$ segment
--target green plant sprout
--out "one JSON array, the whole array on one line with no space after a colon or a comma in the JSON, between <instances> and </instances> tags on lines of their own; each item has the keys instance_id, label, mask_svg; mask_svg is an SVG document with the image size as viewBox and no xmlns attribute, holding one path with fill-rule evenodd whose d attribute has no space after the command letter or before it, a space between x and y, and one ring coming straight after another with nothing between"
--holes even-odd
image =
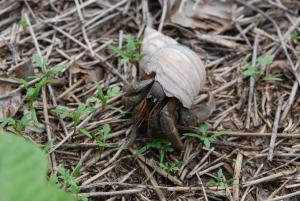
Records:
<instances>
[{"instance_id":1,"label":"green plant sprout","mask_svg":"<svg viewBox=\"0 0 300 201\"><path fill-rule=\"evenodd\" d=\"M82 197L78 196L78 194L80 191L80 189L76 181L76 179L80 174L80 166L76 166L74 170L71 173L70 171L65 169L62 165L61 165L57 167L58 176L52 175L49 180L49 183L56 186L66 192L69 192L75 195L78 201L88 201L88 198L86 197Z\"/></svg>"},{"instance_id":2,"label":"green plant sprout","mask_svg":"<svg viewBox=\"0 0 300 201\"><path fill-rule=\"evenodd\" d=\"M121 58L121 63L126 64L124 63L133 62L137 62L141 60L143 56L144 55L140 53L140 48L142 43L142 39L135 40L134 37L126 35L124 37L126 45L122 48L116 47L118 46L110 45L108 46L117 56Z\"/></svg>"},{"instance_id":3,"label":"green plant sprout","mask_svg":"<svg viewBox=\"0 0 300 201\"><path fill-rule=\"evenodd\" d=\"M2 120L0 120L0 129L3 129L8 126L12 126L15 130L17 134L21 134L21 133L28 125L30 121L30 118L27 116L30 114L26 113L28 114L24 114L20 120L15 120L14 118L10 117L6 118Z\"/></svg>"},{"instance_id":4,"label":"green plant sprout","mask_svg":"<svg viewBox=\"0 0 300 201\"><path fill-rule=\"evenodd\" d=\"M225 131L214 131L212 135L207 135L208 128L209 128L207 124L200 124L197 128L197 129L196 133L185 133L182 135L192 137L198 139L204 144L204 148L206 149L210 149L211 147L211 143L213 143L216 139L218 137L226 135L228 133Z\"/></svg>"},{"instance_id":5,"label":"green plant sprout","mask_svg":"<svg viewBox=\"0 0 300 201\"><path fill-rule=\"evenodd\" d=\"M96 87L97 91L97 97L93 96L87 99L87 102L91 103L95 103L102 104L100 105L104 108L107 107L123 115L126 113L119 107L115 107L107 105L108 100L113 97L119 94L120 90L120 88L119 86L115 86L107 90L106 94L104 94L103 90L99 84L98 82L95 82Z\"/></svg>"},{"instance_id":6,"label":"green plant sprout","mask_svg":"<svg viewBox=\"0 0 300 201\"><path fill-rule=\"evenodd\" d=\"M225 190L226 185L230 185L232 184L234 180L233 178L231 179L226 179L222 170L223 169L219 169L216 175L216 178L214 179L209 179L207 183L207 185L212 186L216 186L223 190L224 188Z\"/></svg>"},{"instance_id":7,"label":"green plant sprout","mask_svg":"<svg viewBox=\"0 0 300 201\"><path fill-rule=\"evenodd\" d=\"M150 150L150 149L159 151L159 163L160 167L168 172L172 172L174 173L179 170L179 166L183 163L181 161L177 161L172 163L166 162L165 161L165 157L167 153L171 153L174 152L174 148L172 147L170 142L164 139L154 139L152 142L148 143L144 146L137 150L138 151L134 154L137 155L142 154L148 150Z\"/></svg>"},{"instance_id":8,"label":"green plant sprout","mask_svg":"<svg viewBox=\"0 0 300 201\"><path fill-rule=\"evenodd\" d=\"M74 125L74 132L76 132L77 128L79 122L81 117L84 115L86 115L94 111L95 109L92 107L87 106L83 105L79 105L73 113L69 113L71 112L67 109L62 107L56 107L56 108L51 110L51 111L56 113L63 119L68 118L72 118Z\"/></svg>"},{"instance_id":9,"label":"green plant sprout","mask_svg":"<svg viewBox=\"0 0 300 201\"><path fill-rule=\"evenodd\" d=\"M107 105L107 101L111 98L117 95L120 91L120 87L116 86L113 87L108 90L106 94L104 94L103 90L99 84L98 82L95 82L96 87L97 91L97 97L93 97L95 96L88 98L88 100L87 101L91 103L98 103L102 105L102 107L106 107Z\"/></svg>"},{"instance_id":10,"label":"green plant sprout","mask_svg":"<svg viewBox=\"0 0 300 201\"><path fill-rule=\"evenodd\" d=\"M104 149L111 146L107 143L107 139L108 139L111 133L111 128L109 124L104 124L101 130L100 131L100 137L96 136L98 135L91 132L90 132L83 128L80 128L79 131L86 136L94 140L99 147L99 148Z\"/></svg>"},{"instance_id":11,"label":"green plant sprout","mask_svg":"<svg viewBox=\"0 0 300 201\"><path fill-rule=\"evenodd\" d=\"M258 77L258 76L262 75L262 68L265 68L271 64L272 64L273 60L273 56L269 55L264 55L266 56L262 56L257 59L257 65L256 67L249 63L245 60L242 62L244 66L244 69L243 74L246 76ZM282 79L277 75L268 75L264 77L263 80L268 81L281 81Z\"/></svg>"},{"instance_id":12,"label":"green plant sprout","mask_svg":"<svg viewBox=\"0 0 300 201\"><path fill-rule=\"evenodd\" d=\"M297 44L299 41L300 37L299 32L295 31L294 30L291 34L291 41L295 44Z\"/></svg>"},{"instance_id":13,"label":"green plant sprout","mask_svg":"<svg viewBox=\"0 0 300 201\"><path fill-rule=\"evenodd\" d=\"M24 29L26 29L28 26L28 24L26 20L25 19L21 19L19 22L19 26Z\"/></svg>"},{"instance_id":14,"label":"green plant sprout","mask_svg":"<svg viewBox=\"0 0 300 201\"><path fill-rule=\"evenodd\" d=\"M68 66L64 64L62 65L55 65L54 67L47 69L46 68L47 63L47 59L43 57L36 54L35 53L32 57L33 66L37 68L40 68L43 72L42 76L40 77L36 76L32 76L29 78L39 78L38 82L33 85L35 86L28 87L28 81L24 79L16 78L14 78L15 80L24 85L24 86L26 90L26 94L27 98L29 101L32 114L32 119L33 117L34 122L38 123L37 114L36 116L36 111L33 105L34 102L40 94L41 89L46 85L49 84L53 83L53 82L52 78L57 74L64 71L67 67Z\"/></svg>"}]
</instances>

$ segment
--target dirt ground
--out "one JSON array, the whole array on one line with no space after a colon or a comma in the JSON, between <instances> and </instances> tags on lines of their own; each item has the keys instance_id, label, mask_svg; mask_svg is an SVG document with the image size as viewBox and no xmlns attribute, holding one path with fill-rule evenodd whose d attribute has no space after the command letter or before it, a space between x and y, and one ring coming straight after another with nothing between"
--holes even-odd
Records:
<instances>
[{"instance_id":1,"label":"dirt ground","mask_svg":"<svg viewBox=\"0 0 300 201\"><path fill-rule=\"evenodd\" d=\"M21 133L26 139L43 148L48 147L49 175L58 175L57 168L61 166L71 171L80 166L80 174L76 176L76 184L80 189L78 195L86 197L90 200L209 200L251 201L300 200L299 144L300 132L300 98L299 93L300 75L299 71L300 57L300 1L294 0L233 0L224 2L220 0L197 0L177 1L117 0L33 0L29 1L1 0L0 5L0 101L2 105L0 118L11 117L18 120L34 106L39 124L29 124ZM130 35L141 42L145 26L150 26L195 51L204 63L207 75L205 85L194 101L193 109L207 102L209 91L214 96L216 108L208 119L197 127L177 125L184 145L183 151L174 150L167 141L159 141L142 133L128 146L134 126L134 120L123 105L121 100L125 93L122 88L132 81L139 79L139 61L124 61L110 46L125 47ZM51 83L45 83L33 101L29 100L28 87L39 83L46 71L57 64L67 64L67 69L52 76ZM46 68L32 68L32 56L36 54L47 59ZM99 92L95 82L99 83L107 102L88 102L89 98L98 96ZM77 122L73 115L81 104L95 110L81 113ZM63 118L54 108L62 108L71 116ZM21 78L28 81L27 85L12 78ZM8 126L7 130L15 133L15 128ZM30 75L37 75L35 79L27 80ZM183 134L193 132L194 138ZM109 95L113 88L117 91L113 95Z\"/></svg>"}]
</instances>

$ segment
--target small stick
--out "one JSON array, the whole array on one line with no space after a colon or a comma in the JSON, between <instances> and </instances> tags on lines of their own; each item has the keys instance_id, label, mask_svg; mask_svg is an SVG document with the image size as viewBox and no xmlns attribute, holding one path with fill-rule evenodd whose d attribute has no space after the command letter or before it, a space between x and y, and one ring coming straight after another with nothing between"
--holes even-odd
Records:
<instances>
[{"instance_id":1,"label":"small stick","mask_svg":"<svg viewBox=\"0 0 300 201\"><path fill-rule=\"evenodd\" d=\"M149 169L139 160L137 160L138 163L141 168L145 173L149 179L151 184L154 186L158 186L158 184L151 173ZM160 201L166 201L166 199L164 195L160 189L158 188L154 188L154 190L159 198Z\"/></svg>"},{"instance_id":2,"label":"small stick","mask_svg":"<svg viewBox=\"0 0 300 201\"><path fill-rule=\"evenodd\" d=\"M102 192L96 192L84 193L80 193L79 196L89 197L93 197L110 196L115 196L119 195L117 196L123 195L134 194L139 193L145 190L144 188L135 188L137 189L122 190L118 191Z\"/></svg>"},{"instance_id":3,"label":"small stick","mask_svg":"<svg viewBox=\"0 0 300 201\"><path fill-rule=\"evenodd\" d=\"M200 176L209 172L212 170L216 169L224 165L224 164L225 163L221 162L208 168L200 172L198 172L199 177Z\"/></svg>"},{"instance_id":4,"label":"small stick","mask_svg":"<svg viewBox=\"0 0 300 201\"><path fill-rule=\"evenodd\" d=\"M243 156L241 152L238 152L235 166L235 170L233 185L233 200L235 201L239 201L239 186L240 182L241 170L243 158Z\"/></svg>"},{"instance_id":5,"label":"small stick","mask_svg":"<svg viewBox=\"0 0 300 201\"><path fill-rule=\"evenodd\" d=\"M285 200L287 198L293 197L299 195L300 195L300 191L299 191L292 193L281 196L276 197L276 198L268 199L265 201L272 201Z\"/></svg>"},{"instance_id":6,"label":"small stick","mask_svg":"<svg viewBox=\"0 0 300 201\"><path fill-rule=\"evenodd\" d=\"M254 94L255 79L252 75L250 78L250 86L248 99L247 116L246 114L245 128L248 129L250 128L250 121L252 110L252 102ZM255 39L253 51L252 60L252 66L255 67L256 65L257 53L259 42L259 38L260 34L256 34Z\"/></svg>"},{"instance_id":7,"label":"small stick","mask_svg":"<svg viewBox=\"0 0 300 201\"><path fill-rule=\"evenodd\" d=\"M163 0L163 5L161 18L160 23L158 30L160 32L162 31L166 15L168 6L168 0Z\"/></svg>"},{"instance_id":8,"label":"small stick","mask_svg":"<svg viewBox=\"0 0 300 201\"><path fill-rule=\"evenodd\" d=\"M269 147L268 160L271 161L272 161L273 157L274 147L275 149L275 143L277 135L278 125L280 121L280 117L282 106L283 101L282 97L281 97L278 104L276 113L274 122L273 127L272 134Z\"/></svg>"},{"instance_id":9,"label":"small stick","mask_svg":"<svg viewBox=\"0 0 300 201\"><path fill-rule=\"evenodd\" d=\"M263 183L277 179L281 177L286 176L293 174L297 172L297 168L296 168L292 170L290 170L279 172L275 174L270 175L262 178L250 181L245 182L243 185L243 187L246 187L256 185L262 183Z\"/></svg>"}]
</instances>

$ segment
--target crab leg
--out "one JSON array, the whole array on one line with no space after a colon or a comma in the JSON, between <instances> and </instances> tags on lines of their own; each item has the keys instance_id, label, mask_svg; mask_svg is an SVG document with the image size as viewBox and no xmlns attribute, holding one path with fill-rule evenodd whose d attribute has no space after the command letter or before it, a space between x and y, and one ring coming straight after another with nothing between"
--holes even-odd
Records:
<instances>
[{"instance_id":1,"label":"crab leg","mask_svg":"<svg viewBox=\"0 0 300 201\"><path fill-rule=\"evenodd\" d=\"M137 82L135 82L123 87L123 90L127 93L127 97L128 96L139 93L140 92L147 87L149 87L154 81L154 79L146 79L148 80L144 80Z\"/></svg>"},{"instance_id":2,"label":"crab leg","mask_svg":"<svg viewBox=\"0 0 300 201\"><path fill-rule=\"evenodd\" d=\"M160 122L161 128L167 139L171 142L172 146L179 150L182 150L183 148L184 147L177 129L176 126L176 100L172 99L162 108L162 109L160 113Z\"/></svg>"}]
</instances>

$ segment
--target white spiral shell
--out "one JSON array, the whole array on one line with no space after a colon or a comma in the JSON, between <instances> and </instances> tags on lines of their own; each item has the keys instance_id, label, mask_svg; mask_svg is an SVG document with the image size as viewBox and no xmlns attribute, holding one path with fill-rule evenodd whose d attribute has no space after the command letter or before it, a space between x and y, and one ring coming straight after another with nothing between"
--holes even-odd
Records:
<instances>
[{"instance_id":1,"label":"white spiral shell","mask_svg":"<svg viewBox=\"0 0 300 201\"><path fill-rule=\"evenodd\" d=\"M194 98L198 95L205 82L206 76L205 67L204 65L196 53L190 49L177 43L174 39L170 38L151 28L147 27L145 31L143 44L142 45L141 50L144 56L140 63L141 68L148 74L155 71L155 80L161 84L165 92L168 97L175 97L182 103L184 107L189 108L192 106Z\"/></svg>"}]
</instances>

